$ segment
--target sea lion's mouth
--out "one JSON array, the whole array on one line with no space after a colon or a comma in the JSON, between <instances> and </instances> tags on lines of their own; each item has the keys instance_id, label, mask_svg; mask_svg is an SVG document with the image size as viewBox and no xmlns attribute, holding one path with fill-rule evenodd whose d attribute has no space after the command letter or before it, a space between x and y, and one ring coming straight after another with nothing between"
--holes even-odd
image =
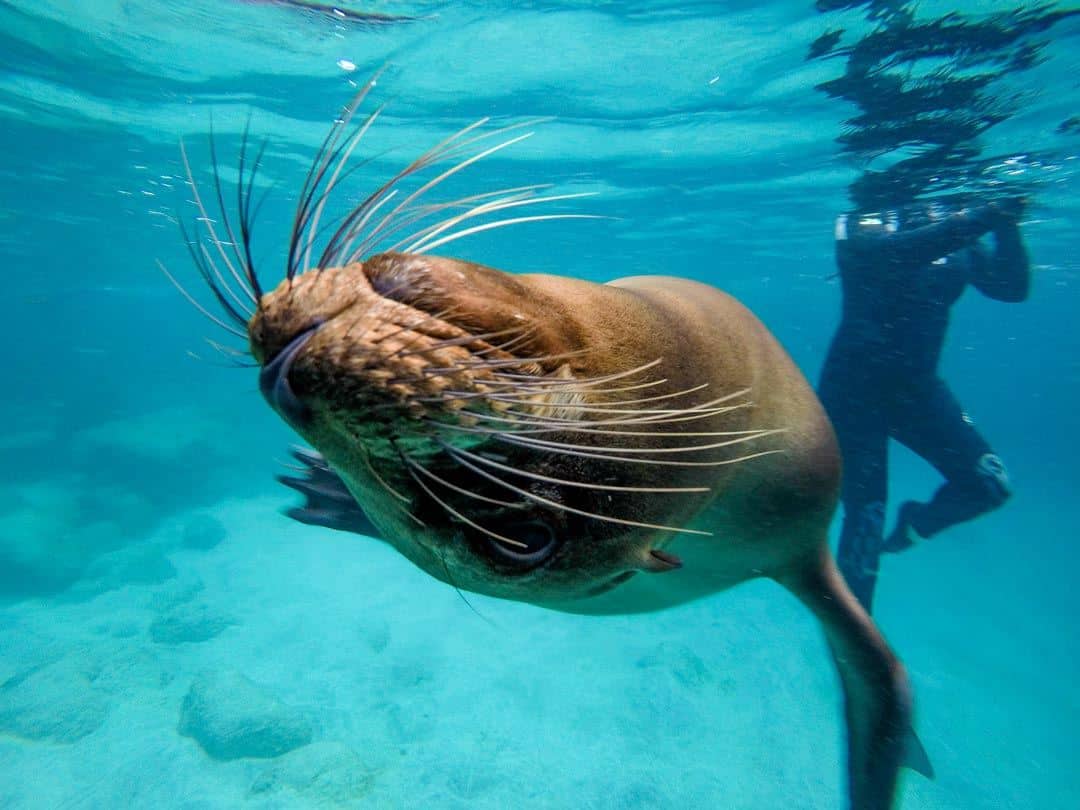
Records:
<instances>
[{"instance_id":1,"label":"sea lion's mouth","mask_svg":"<svg viewBox=\"0 0 1080 810\"><path fill-rule=\"evenodd\" d=\"M262 367L259 376L259 390L271 407L288 423L294 427L302 427L311 421L311 409L297 397L289 381L289 373L297 356L321 325L320 323L309 327L294 337L267 363Z\"/></svg>"}]
</instances>

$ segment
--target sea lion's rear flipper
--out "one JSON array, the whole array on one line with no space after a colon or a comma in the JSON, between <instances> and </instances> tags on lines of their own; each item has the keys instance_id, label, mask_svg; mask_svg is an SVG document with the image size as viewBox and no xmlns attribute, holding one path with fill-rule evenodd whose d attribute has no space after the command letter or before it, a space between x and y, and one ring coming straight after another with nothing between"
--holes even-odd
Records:
<instances>
[{"instance_id":1,"label":"sea lion's rear flipper","mask_svg":"<svg viewBox=\"0 0 1080 810\"><path fill-rule=\"evenodd\" d=\"M911 718L911 697L906 673L871 619L847 587L827 550L823 545L819 558L776 578L803 601L821 621L842 683L848 736L848 784L851 810L888 810L892 805L899 769L905 758Z\"/></svg>"},{"instance_id":2,"label":"sea lion's rear flipper","mask_svg":"<svg viewBox=\"0 0 1080 810\"><path fill-rule=\"evenodd\" d=\"M936 774L932 763L926 750L913 727L909 726L905 739L904 754L901 765L929 779L934 779Z\"/></svg>"},{"instance_id":3,"label":"sea lion's rear flipper","mask_svg":"<svg viewBox=\"0 0 1080 810\"><path fill-rule=\"evenodd\" d=\"M305 498L305 504L300 507L292 507L285 511L286 515L302 523L375 537L379 537L378 531L368 518L342 480L319 453L300 447L293 447L290 452L300 465L296 470L303 476L276 476L279 482L302 494Z\"/></svg>"}]
</instances>

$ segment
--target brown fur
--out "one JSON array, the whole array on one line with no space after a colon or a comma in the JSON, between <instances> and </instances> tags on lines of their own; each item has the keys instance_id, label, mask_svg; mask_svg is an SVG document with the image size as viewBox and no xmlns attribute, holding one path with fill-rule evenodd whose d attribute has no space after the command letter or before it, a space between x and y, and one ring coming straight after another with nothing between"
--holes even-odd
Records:
<instances>
[{"instance_id":1,"label":"brown fur","mask_svg":"<svg viewBox=\"0 0 1080 810\"><path fill-rule=\"evenodd\" d=\"M841 674L849 729L851 802L859 810L890 807L909 709L904 671L835 571L827 546L827 531L837 498L840 461L833 432L811 388L779 344L745 307L714 288L676 277L632 277L601 285L563 277L507 273L451 259L385 253L353 265L302 274L264 297L249 327L252 354L264 364L297 334L321 322L288 371L290 383L313 415L297 429L325 456L387 540L430 574L466 589L583 613L651 611L706 596L754 577L771 577L800 597L821 620ZM599 427L594 433L548 432L539 436L584 448L613 446L652 460L733 461L716 467L626 463L504 445L514 468L587 486L574 487L514 478L533 498L512 509L462 497L407 467L406 457L467 489L479 485L432 438L431 418L464 430L435 430L446 441L472 452L488 438L469 429L512 430L553 416ZM510 533L523 516L552 528L562 542L542 564L517 570L477 552L487 538L431 501L424 480L471 520ZM604 432L605 409L664 408L689 414L717 398L744 390L737 407L682 421L630 423L656 435L634 437ZM759 430L754 439L735 446L666 453L665 448L710 443L698 434ZM622 393L584 382L644 368L621 383L648 381L648 387ZM659 493L592 491L587 485L604 481L625 487L701 488L701 492ZM507 371L540 385L510 404L497 395L508 390ZM588 517L571 510L657 526L648 528ZM635 398L667 396L653 405L632 405ZM497 488L485 492L513 500L514 494ZM571 509L551 508L539 499L553 500ZM710 532L682 534L658 526ZM664 553L682 558L679 571ZM747 453L767 453L735 462Z\"/></svg>"}]
</instances>

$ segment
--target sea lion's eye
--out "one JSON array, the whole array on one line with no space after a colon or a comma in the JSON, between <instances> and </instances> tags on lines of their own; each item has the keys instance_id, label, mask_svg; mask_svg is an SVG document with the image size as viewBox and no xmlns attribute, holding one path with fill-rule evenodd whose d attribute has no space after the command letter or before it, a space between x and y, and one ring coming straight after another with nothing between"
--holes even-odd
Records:
<instances>
[{"instance_id":1,"label":"sea lion's eye","mask_svg":"<svg viewBox=\"0 0 1080 810\"><path fill-rule=\"evenodd\" d=\"M536 564L546 559L553 551L558 540L551 527L539 520L509 524L501 528L500 534L516 542L512 544L489 536L490 546L501 559L524 565Z\"/></svg>"}]
</instances>

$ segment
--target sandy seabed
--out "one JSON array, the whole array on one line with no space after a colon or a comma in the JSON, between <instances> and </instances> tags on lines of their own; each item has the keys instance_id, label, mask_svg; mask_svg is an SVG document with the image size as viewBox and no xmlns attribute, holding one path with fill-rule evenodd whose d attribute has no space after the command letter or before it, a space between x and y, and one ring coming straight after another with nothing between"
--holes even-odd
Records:
<instances>
[{"instance_id":1,"label":"sandy seabed","mask_svg":"<svg viewBox=\"0 0 1080 810\"><path fill-rule=\"evenodd\" d=\"M427 577L379 541L296 525L278 514L282 497L229 502L164 522L149 536L111 552L66 593L0 608L0 806L7 808L101 807L670 808L841 808L843 740L838 686L816 624L798 603L771 582L751 583L701 602L649 616L584 618L457 592ZM972 549L1008 547L1011 529L1034 530L1019 505L979 524L975 535L886 561L879 603L880 621L910 667L919 702L919 731L939 773L936 781L905 777L900 808L1042 808L1067 806L1078 790L1072 733L1080 716L1074 691L1075 639L1061 645L1068 618L1054 615L1053 595L1044 593L1047 619L1031 623L1020 588L1038 585L1039 573ZM205 683L227 684L207 699L242 717L213 757L191 729L205 720L190 695ZM273 737L271 748L247 757L250 733Z\"/></svg>"}]
</instances>

